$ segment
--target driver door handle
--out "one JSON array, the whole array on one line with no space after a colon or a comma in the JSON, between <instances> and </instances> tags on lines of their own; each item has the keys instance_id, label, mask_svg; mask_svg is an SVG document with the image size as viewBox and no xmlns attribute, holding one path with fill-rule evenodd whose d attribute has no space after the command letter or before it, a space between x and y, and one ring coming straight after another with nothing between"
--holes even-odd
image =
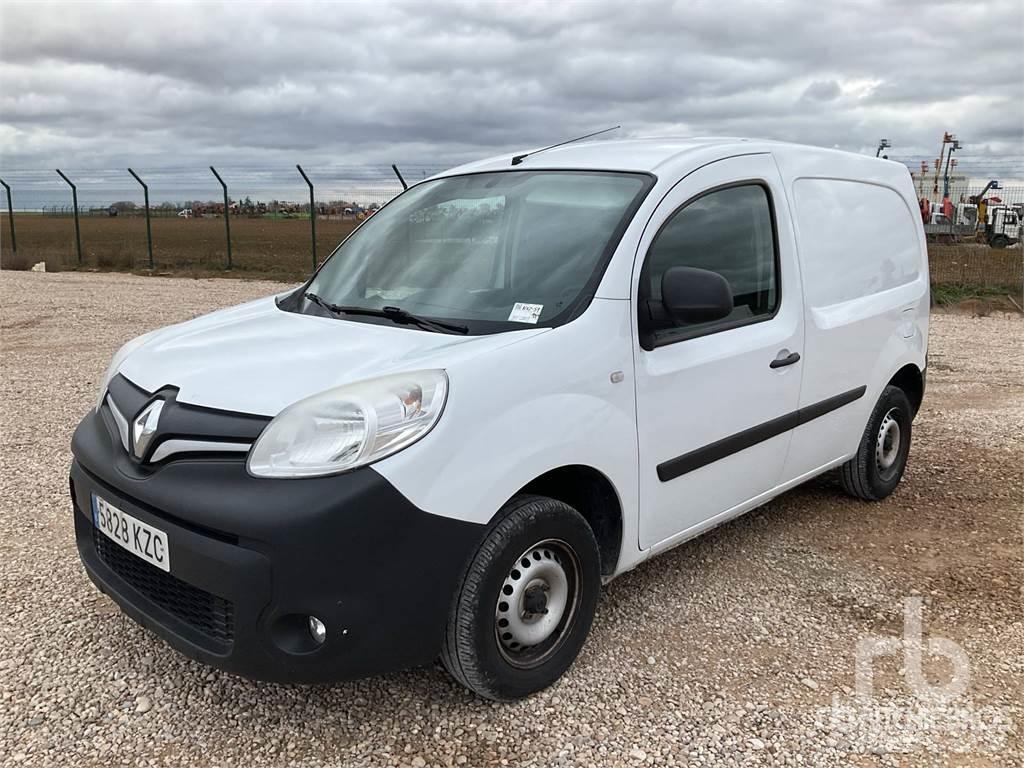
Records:
<instances>
[{"instance_id":1,"label":"driver door handle","mask_svg":"<svg viewBox=\"0 0 1024 768\"><path fill-rule=\"evenodd\" d=\"M792 352L785 356L784 357L780 351L780 356L775 358L770 364L770 369L775 369L791 365L797 363L800 359L800 354L796 352Z\"/></svg>"}]
</instances>

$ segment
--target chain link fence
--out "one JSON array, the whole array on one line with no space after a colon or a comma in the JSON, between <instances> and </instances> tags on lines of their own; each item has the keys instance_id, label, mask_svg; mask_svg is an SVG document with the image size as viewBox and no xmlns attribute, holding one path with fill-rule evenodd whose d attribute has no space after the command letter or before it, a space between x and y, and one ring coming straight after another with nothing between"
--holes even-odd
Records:
<instances>
[{"instance_id":1,"label":"chain link fence","mask_svg":"<svg viewBox=\"0 0 1024 768\"><path fill-rule=\"evenodd\" d=\"M227 270L243 275L298 279L309 273L314 255L320 261L355 227L403 190L391 166L306 166L304 178L298 167L224 166L218 169L166 168L150 172L137 168L137 178L127 169L42 171L34 170L5 170L0 175L5 185L4 214L0 219L0 267L26 269L44 261L48 270L87 268L213 274ZM418 181L444 169L410 163L401 167L407 181Z\"/></svg>"},{"instance_id":2,"label":"chain link fence","mask_svg":"<svg viewBox=\"0 0 1024 768\"><path fill-rule=\"evenodd\" d=\"M1024 185L972 184L961 181L949 184L948 193L939 179L914 178L919 197L919 206L929 246L930 277L934 294L941 303L952 303L967 298L978 297L1009 298L1018 308L1024 304L1024 252L1021 245L1024 234Z\"/></svg>"}]
</instances>

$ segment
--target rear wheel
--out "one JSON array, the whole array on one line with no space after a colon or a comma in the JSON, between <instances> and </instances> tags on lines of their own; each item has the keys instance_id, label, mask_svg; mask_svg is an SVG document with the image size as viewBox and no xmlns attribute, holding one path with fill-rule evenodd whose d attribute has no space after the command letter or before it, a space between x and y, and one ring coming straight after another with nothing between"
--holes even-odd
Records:
<instances>
[{"instance_id":1,"label":"rear wheel","mask_svg":"<svg viewBox=\"0 0 1024 768\"><path fill-rule=\"evenodd\" d=\"M912 407L905 393L898 387L889 384L883 391L872 413L861 439L856 455L840 467L840 481L844 489L853 496L866 500L882 500L895 489L903 475L908 458L911 438Z\"/></svg>"},{"instance_id":2,"label":"rear wheel","mask_svg":"<svg viewBox=\"0 0 1024 768\"><path fill-rule=\"evenodd\" d=\"M500 511L465 573L451 610L442 655L443 664L456 680L483 697L496 700L510 700L524 697L551 685L572 665L590 631L600 588L599 548L590 526L574 508L545 496L517 496Z\"/></svg>"},{"instance_id":3,"label":"rear wheel","mask_svg":"<svg viewBox=\"0 0 1024 768\"><path fill-rule=\"evenodd\" d=\"M990 244L993 249L1005 249L1010 243L1009 239L1006 235L1000 234L993 237Z\"/></svg>"}]
</instances>

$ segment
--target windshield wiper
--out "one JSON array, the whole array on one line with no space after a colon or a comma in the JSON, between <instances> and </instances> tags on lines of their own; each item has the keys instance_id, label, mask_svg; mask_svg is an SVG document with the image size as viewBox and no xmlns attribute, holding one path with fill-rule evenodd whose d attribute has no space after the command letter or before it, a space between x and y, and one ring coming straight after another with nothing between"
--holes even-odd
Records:
<instances>
[{"instance_id":1,"label":"windshield wiper","mask_svg":"<svg viewBox=\"0 0 1024 768\"><path fill-rule=\"evenodd\" d=\"M398 307L388 306L378 309L353 306L338 305L331 303L314 293L307 292L304 297L335 315L359 315L385 318L399 324L414 325L426 329L439 329L447 332L465 334L469 331L467 326L449 323L412 314Z\"/></svg>"}]
</instances>

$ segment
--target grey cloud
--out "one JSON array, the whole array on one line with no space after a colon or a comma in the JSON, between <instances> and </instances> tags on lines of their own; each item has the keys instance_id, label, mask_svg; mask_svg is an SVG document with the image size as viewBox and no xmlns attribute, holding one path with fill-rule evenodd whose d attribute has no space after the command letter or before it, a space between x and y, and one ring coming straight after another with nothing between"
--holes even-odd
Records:
<instances>
[{"instance_id":1,"label":"grey cloud","mask_svg":"<svg viewBox=\"0 0 1024 768\"><path fill-rule=\"evenodd\" d=\"M828 80L826 81L816 81L810 84L803 92L802 99L810 101L816 101L827 102L836 100L841 95L842 91L841 86L834 80Z\"/></svg>"},{"instance_id":2,"label":"grey cloud","mask_svg":"<svg viewBox=\"0 0 1024 768\"><path fill-rule=\"evenodd\" d=\"M6 2L0 34L0 165L7 167L121 167L130 162L162 166L313 162L382 163L398 160L445 165L622 123L627 136L655 133L756 135L866 151L883 135L894 141L893 157L932 153L943 131L954 130L980 154L1024 154L1024 84L1020 72L1021 13L1015 0L931 4L888 2L825 4L811 0L723 3L654 2L634 5L598 0L585 3L351 3L85 5Z\"/></svg>"}]
</instances>

